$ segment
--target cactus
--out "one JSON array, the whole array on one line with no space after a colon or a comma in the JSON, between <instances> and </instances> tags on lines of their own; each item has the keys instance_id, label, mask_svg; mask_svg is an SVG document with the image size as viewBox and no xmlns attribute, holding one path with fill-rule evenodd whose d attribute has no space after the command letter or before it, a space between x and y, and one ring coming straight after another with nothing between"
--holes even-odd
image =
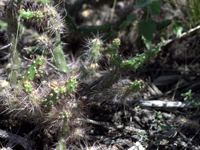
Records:
<instances>
[{"instance_id":1,"label":"cactus","mask_svg":"<svg viewBox=\"0 0 200 150\"><path fill-rule=\"evenodd\" d=\"M33 1L41 5L43 5L43 9L35 10L33 11L22 9L19 10L19 16L24 19L27 20L31 20L32 23L39 27L42 25L43 30L45 30L45 34L41 35L43 36L38 37L37 44L38 42L38 48L36 49L40 49L44 52L47 48L52 55L51 56L53 57L54 65L59 69L65 72L69 72L62 47L62 45L60 35L63 31L63 29L64 25L60 15L57 11L55 7L52 7L48 5L49 0L36 0L38 1ZM40 24L37 22L41 22Z\"/></svg>"},{"instance_id":2,"label":"cactus","mask_svg":"<svg viewBox=\"0 0 200 150\"><path fill-rule=\"evenodd\" d=\"M8 13L7 12L7 17L6 21L8 24L8 28L7 32L9 36L8 37L8 41L11 45L9 49L9 53L11 54L11 59L10 57L9 63L11 64L10 79L10 83L16 84L17 80L18 73L19 75L20 73L20 67L21 63L20 54L20 50L17 44L18 37L20 30L20 20L21 20L20 16L13 18L13 13L17 13L12 11L15 10L15 11L21 7L21 1L16 1L11 3L10 3L6 10Z\"/></svg>"},{"instance_id":3,"label":"cactus","mask_svg":"<svg viewBox=\"0 0 200 150\"><path fill-rule=\"evenodd\" d=\"M148 51L143 53L138 56L133 57L126 61L123 61L123 59L118 53L118 49L120 44L120 40L118 39L114 39L112 43L112 44L109 45L103 50L102 51L104 55L109 56L111 68L112 68L112 71L104 75L103 79L101 80L100 84L97 85L91 90L95 93L94 91L101 91L102 94L96 94L97 96L93 99L97 99L97 100L101 99L101 96L99 95L107 95L107 99L122 99L129 95L131 91L132 92L136 92L139 91L142 87L142 81L135 81L128 86L127 86L116 92L110 92L108 95L107 91L104 90L111 87L111 86L119 81L121 76L124 71L135 70L143 64L144 64L152 58L156 56L160 49L160 47L158 46Z\"/></svg>"},{"instance_id":4,"label":"cactus","mask_svg":"<svg viewBox=\"0 0 200 150\"><path fill-rule=\"evenodd\" d=\"M30 81L26 80L24 82L24 90L28 93L30 93L32 90L32 86Z\"/></svg>"},{"instance_id":5,"label":"cactus","mask_svg":"<svg viewBox=\"0 0 200 150\"><path fill-rule=\"evenodd\" d=\"M143 53L138 56L136 56L126 61L123 61L122 66L125 68L123 69L130 70L134 70L136 69L140 66L146 62L150 60L150 58L151 58L155 57L158 52L160 51L160 47L158 46L154 48L153 48L148 51Z\"/></svg>"},{"instance_id":6,"label":"cactus","mask_svg":"<svg viewBox=\"0 0 200 150\"><path fill-rule=\"evenodd\" d=\"M74 92L76 84L76 78L72 77L70 77L67 82L66 84L67 88L67 92L71 94L73 92Z\"/></svg>"},{"instance_id":7,"label":"cactus","mask_svg":"<svg viewBox=\"0 0 200 150\"><path fill-rule=\"evenodd\" d=\"M56 146L56 150L66 150L66 142L64 138L61 138L58 142Z\"/></svg>"},{"instance_id":8,"label":"cactus","mask_svg":"<svg viewBox=\"0 0 200 150\"><path fill-rule=\"evenodd\" d=\"M119 92L115 95L119 98L122 99L129 95L131 92L135 92L139 91L142 87L142 81L135 81L131 83L127 86L118 91Z\"/></svg>"},{"instance_id":9,"label":"cactus","mask_svg":"<svg viewBox=\"0 0 200 150\"><path fill-rule=\"evenodd\" d=\"M44 17L42 12L40 11L33 12L29 10L25 11L27 10L22 9L20 10L19 11L19 15L24 19L37 19L35 20L39 19L40 20Z\"/></svg>"},{"instance_id":10,"label":"cactus","mask_svg":"<svg viewBox=\"0 0 200 150\"><path fill-rule=\"evenodd\" d=\"M39 67L40 66L44 63L44 58L42 56L38 56L35 60L34 62L33 60L33 62L30 66L26 72L23 76L23 79L26 80L33 80L36 74L40 72Z\"/></svg>"},{"instance_id":11,"label":"cactus","mask_svg":"<svg viewBox=\"0 0 200 150\"><path fill-rule=\"evenodd\" d=\"M114 66L114 68L118 68L122 67L120 66L122 62L122 58L118 53L118 49L120 45L120 39L117 38L116 40L115 38L110 46L109 44L104 52L108 57L109 55L110 61L110 63L113 69Z\"/></svg>"},{"instance_id":12,"label":"cactus","mask_svg":"<svg viewBox=\"0 0 200 150\"><path fill-rule=\"evenodd\" d=\"M54 64L56 67L64 72L69 72L69 67L68 69L64 54L62 48L60 37L60 36L59 34L57 38L58 38L56 43L55 46L56 47L54 51L53 50Z\"/></svg>"},{"instance_id":13,"label":"cactus","mask_svg":"<svg viewBox=\"0 0 200 150\"><path fill-rule=\"evenodd\" d=\"M52 105L55 106L60 98L61 98L61 95L65 96L73 94L74 91L75 93L76 83L76 78L74 77L70 77L66 82L58 83L55 79L51 85L51 89L49 93L45 97L46 101L45 99L44 106L45 104L47 108L50 109L52 108Z\"/></svg>"},{"instance_id":14,"label":"cactus","mask_svg":"<svg viewBox=\"0 0 200 150\"><path fill-rule=\"evenodd\" d=\"M88 57L87 62L91 63L89 64L96 63L100 60L102 55L101 54L100 49L101 51L102 41L100 39L96 38L92 40L89 40L88 47L87 45L88 49L86 53Z\"/></svg>"}]
</instances>

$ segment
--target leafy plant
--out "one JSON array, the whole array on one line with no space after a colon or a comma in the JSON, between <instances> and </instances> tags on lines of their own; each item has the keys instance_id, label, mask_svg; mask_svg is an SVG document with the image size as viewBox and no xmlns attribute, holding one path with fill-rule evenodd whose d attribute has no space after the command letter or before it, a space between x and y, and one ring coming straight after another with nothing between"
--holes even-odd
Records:
<instances>
[{"instance_id":1,"label":"leafy plant","mask_svg":"<svg viewBox=\"0 0 200 150\"><path fill-rule=\"evenodd\" d=\"M196 112L199 112L200 108L199 107L199 100L194 98L193 97L195 93L193 93L191 89L188 91L189 92L183 93L180 95L184 97L184 101L186 101L188 105L192 106L192 107L196 108Z\"/></svg>"},{"instance_id":2,"label":"leafy plant","mask_svg":"<svg viewBox=\"0 0 200 150\"><path fill-rule=\"evenodd\" d=\"M162 130L161 125L161 123L162 115L160 111L156 111L154 112L155 122L154 120L155 125L154 128L159 131L161 131Z\"/></svg>"},{"instance_id":3,"label":"leafy plant","mask_svg":"<svg viewBox=\"0 0 200 150\"><path fill-rule=\"evenodd\" d=\"M174 21L172 24L172 30L175 35L176 33L176 37L180 37L180 36L182 33L183 32L187 30L186 26L183 24L184 23Z\"/></svg>"}]
</instances>

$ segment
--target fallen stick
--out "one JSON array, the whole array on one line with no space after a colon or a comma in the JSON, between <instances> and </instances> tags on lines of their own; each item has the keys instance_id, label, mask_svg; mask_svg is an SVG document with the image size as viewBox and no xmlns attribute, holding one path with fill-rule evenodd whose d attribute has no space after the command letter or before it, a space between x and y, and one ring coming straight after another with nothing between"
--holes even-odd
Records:
<instances>
[{"instance_id":1,"label":"fallen stick","mask_svg":"<svg viewBox=\"0 0 200 150\"><path fill-rule=\"evenodd\" d=\"M175 101L170 101L154 100L139 100L139 103L138 101L137 105L145 107L153 107L168 108L192 108L194 107L190 106L183 102Z\"/></svg>"},{"instance_id":2,"label":"fallen stick","mask_svg":"<svg viewBox=\"0 0 200 150\"><path fill-rule=\"evenodd\" d=\"M30 143L27 141L27 139L12 133L5 131L0 129L0 138L6 139L12 142L20 145L26 150L32 150Z\"/></svg>"}]
</instances>

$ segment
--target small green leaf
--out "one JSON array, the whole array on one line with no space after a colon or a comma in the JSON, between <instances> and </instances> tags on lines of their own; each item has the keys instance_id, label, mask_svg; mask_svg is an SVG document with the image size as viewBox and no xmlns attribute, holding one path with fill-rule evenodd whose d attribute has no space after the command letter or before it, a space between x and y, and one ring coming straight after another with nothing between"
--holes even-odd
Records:
<instances>
[{"instance_id":1,"label":"small green leaf","mask_svg":"<svg viewBox=\"0 0 200 150\"><path fill-rule=\"evenodd\" d=\"M151 2L150 0L136 0L136 4L134 8L140 8L145 6Z\"/></svg>"},{"instance_id":2,"label":"small green leaf","mask_svg":"<svg viewBox=\"0 0 200 150\"><path fill-rule=\"evenodd\" d=\"M186 94L184 93L182 93L181 96L186 96Z\"/></svg>"},{"instance_id":3,"label":"small green leaf","mask_svg":"<svg viewBox=\"0 0 200 150\"><path fill-rule=\"evenodd\" d=\"M177 37L180 37L181 33L182 33L182 31L186 30L186 27L183 23L179 22L175 22L175 20L172 24L172 28L174 35L175 33Z\"/></svg>"},{"instance_id":4,"label":"small green leaf","mask_svg":"<svg viewBox=\"0 0 200 150\"><path fill-rule=\"evenodd\" d=\"M160 2L156 1L151 1L153 2L149 4L149 9L152 15L159 15L161 6L160 7Z\"/></svg>"},{"instance_id":5,"label":"small green leaf","mask_svg":"<svg viewBox=\"0 0 200 150\"><path fill-rule=\"evenodd\" d=\"M161 111L156 112L159 114L161 114Z\"/></svg>"},{"instance_id":6,"label":"small green leaf","mask_svg":"<svg viewBox=\"0 0 200 150\"><path fill-rule=\"evenodd\" d=\"M164 20L162 21L156 22L156 26L157 30L159 30L163 29L172 23L172 21L170 20Z\"/></svg>"},{"instance_id":7,"label":"small green leaf","mask_svg":"<svg viewBox=\"0 0 200 150\"><path fill-rule=\"evenodd\" d=\"M144 20L140 21L138 25L139 25L138 30L139 28L139 34L143 36L144 36L144 38L148 41L150 41L152 39L153 35L153 33L156 33L156 25L154 21L155 20L149 19L148 20Z\"/></svg>"},{"instance_id":8,"label":"small green leaf","mask_svg":"<svg viewBox=\"0 0 200 150\"><path fill-rule=\"evenodd\" d=\"M136 14L130 14L127 16L127 20L126 20L128 24L129 24L136 19Z\"/></svg>"},{"instance_id":9,"label":"small green leaf","mask_svg":"<svg viewBox=\"0 0 200 150\"><path fill-rule=\"evenodd\" d=\"M151 40L147 40L143 35L142 38L147 49L150 49L151 45Z\"/></svg>"},{"instance_id":10,"label":"small green leaf","mask_svg":"<svg viewBox=\"0 0 200 150\"><path fill-rule=\"evenodd\" d=\"M129 14L127 17L126 21L125 21L119 26L120 30L121 31L122 31L124 27L130 24L134 21L135 21L136 17L136 14Z\"/></svg>"}]
</instances>

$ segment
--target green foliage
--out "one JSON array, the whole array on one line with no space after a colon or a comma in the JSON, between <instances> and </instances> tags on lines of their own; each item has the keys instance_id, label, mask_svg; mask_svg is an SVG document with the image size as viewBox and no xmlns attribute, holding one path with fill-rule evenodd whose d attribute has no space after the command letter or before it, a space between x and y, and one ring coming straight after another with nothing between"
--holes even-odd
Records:
<instances>
[{"instance_id":1,"label":"green foliage","mask_svg":"<svg viewBox=\"0 0 200 150\"><path fill-rule=\"evenodd\" d=\"M20 10L19 11L19 15L24 19L37 19L35 20L40 19L44 18L43 17L43 13L40 11L33 12L29 10L25 11L27 10L22 9Z\"/></svg>"},{"instance_id":2,"label":"green foliage","mask_svg":"<svg viewBox=\"0 0 200 150\"><path fill-rule=\"evenodd\" d=\"M38 56L35 60L30 66L26 72L23 76L23 80L33 80L35 76L39 71L39 66L41 66L44 62L44 58L42 56Z\"/></svg>"},{"instance_id":3,"label":"green foliage","mask_svg":"<svg viewBox=\"0 0 200 150\"><path fill-rule=\"evenodd\" d=\"M142 81L135 81L133 82L129 85L129 86L131 90L131 92L135 92L139 91L142 87Z\"/></svg>"},{"instance_id":4,"label":"green foliage","mask_svg":"<svg viewBox=\"0 0 200 150\"><path fill-rule=\"evenodd\" d=\"M199 100L194 98L194 94L196 93L193 93L191 89L187 92L185 93L183 93L180 95L184 97L184 101L189 105L195 108L196 108L196 112L194 113L199 113L200 108L199 105Z\"/></svg>"},{"instance_id":5,"label":"green foliage","mask_svg":"<svg viewBox=\"0 0 200 150\"><path fill-rule=\"evenodd\" d=\"M21 9L19 10L19 14L23 19L31 21L32 24L41 27L41 25L37 23L39 21L41 22L43 26L42 28L46 30L42 36L38 37L38 38L37 42L39 47L37 47L37 49L41 49L44 53L46 50L46 49L50 49L49 51L51 52L54 62L54 64L56 67L64 72L69 72L69 70L67 66L66 60L63 52L61 40L60 33L63 32L63 26L64 28L63 22L60 15L57 11L56 8L49 5L48 6L49 0L36 0L38 1L33 1L40 5L40 7L37 7L37 9L33 11L29 10ZM54 38L54 40L51 40L51 38ZM52 48L52 47L54 47L53 51ZM43 6L43 10L42 8L41 6Z\"/></svg>"},{"instance_id":6,"label":"green foliage","mask_svg":"<svg viewBox=\"0 0 200 150\"><path fill-rule=\"evenodd\" d=\"M67 92L71 93L70 94L74 92L76 84L76 78L70 77L67 82L66 84L67 88Z\"/></svg>"},{"instance_id":7,"label":"green foliage","mask_svg":"<svg viewBox=\"0 0 200 150\"><path fill-rule=\"evenodd\" d=\"M181 37L179 36L183 33L182 32L186 30L186 27L183 23L179 22L175 22L175 20L172 24L172 30L174 34L176 34L177 37Z\"/></svg>"},{"instance_id":8,"label":"green foliage","mask_svg":"<svg viewBox=\"0 0 200 150\"><path fill-rule=\"evenodd\" d=\"M65 122L69 121L69 120L72 116L72 115L71 111L63 111L59 114L59 118Z\"/></svg>"},{"instance_id":9,"label":"green foliage","mask_svg":"<svg viewBox=\"0 0 200 150\"><path fill-rule=\"evenodd\" d=\"M102 41L96 38L97 39L93 39L90 43L89 41L89 48L88 52L89 60L88 61L92 63L96 63L100 60L101 56L100 49L101 49Z\"/></svg>"},{"instance_id":10,"label":"green foliage","mask_svg":"<svg viewBox=\"0 0 200 150\"><path fill-rule=\"evenodd\" d=\"M157 30L161 30L165 28L171 24L173 22L170 20L164 20L162 21L156 22L156 28Z\"/></svg>"},{"instance_id":11,"label":"green foliage","mask_svg":"<svg viewBox=\"0 0 200 150\"><path fill-rule=\"evenodd\" d=\"M188 92L184 93L183 93L180 95L184 97L184 101L188 100L192 100L193 98L194 92L193 94L191 88Z\"/></svg>"},{"instance_id":12,"label":"green foliage","mask_svg":"<svg viewBox=\"0 0 200 150\"><path fill-rule=\"evenodd\" d=\"M137 0L136 3L135 9L136 8L140 8L145 6L150 3L152 2L149 0Z\"/></svg>"},{"instance_id":13,"label":"green foliage","mask_svg":"<svg viewBox=\"0 0 200 150\"><path fill-rule=\"evenodd\" d=\"M113 47L118 48L120 45L120 39L118 38L116 39L114 39L112 45L113 43Z\"/></svg>"},{"instance_id":14,"label":"green foliage","mask_svg":"<svg viewBox=\"0 0 200 150\"><path fill-rule=\"evenodd\" d=\"M126 26L127 26L132 23L136 20L136 14L129 14L127 17L126 21L124 21L119 27L121 32L125 27Z\"/></svg>"},{"instance_id":15,"label":"green foliage","mask_svg":"<svg viewBox=\"0 0 200 150\"><path fill-rule=\"evenodd\" d=\"M169 24L162 22L164 23L156 24L156 22L152 19L150 18L152 14L153 15L159 15L161 7L159 1L142 0L138 0L136 3L136 4L135 8L146 7L147 12L146 19L141 20L138 24L138 31L142 38L147 48L150 49L151 45L151 41L153 37L153 34L156 34L158 28L159 29L164 28L164 27L169 25Z\"/></svg>"},{"instance_id":16,"label":"green foliage","mask_svg":"<svg viewBox=\"0 0 200 150\"><path fill-rule=\"evenodd\" d=\"M30 93L32 90L32 86L30 81L26 80L24 82L24 90L28 93Z\"/></svg>"},{"instance_id":17,"label":"green foliage","mask_svg":"<svg viewBox=\"0 0 200 150\"><path fill-rule=\"evenodd\" d=\"M154 111L154 118L155 116L154 125L154 129L158 131L169 130L173 129L174 127L170 125L168 125L161 123L161 119L163 118L162 115L161 111Z\"/></svg>"},{"instance_id":18,"label":"green foliage","mask_svg":"<svg viewBox=\"0 0 200 150\"><path fill-rule=\"evenodd\" d=\"M69 67L68 69L67 64L64 53L62 48L60 35L61 34L57 33L57 40L55 46L55 48L53 52L53 56L52 56L54 59L54 64L56 67L64 72L69 72Z\"/></svg>"},{"instance_id":19,"label":"green foliage","mask_svg":"<svg viewBox=\"0 0 200 150\"><path fill-rule=\"evenodd\" d=\"M148 6L149 9L151 14L154 15L159 15L160 13L161 6L159 1L152 1Z\"/></svg>"},{"instance_id":20,"label":"green foliage","mask_svg":"<svg viewBox=\"0 0 200 150\"><path fill-rule=\"evenodd\" d=\"M138 28L140 36L141 35L143 35L146 40L149 41L152 39L154 33L156 33L156 25L154 20L150 19L146 20L139 21L141 22L138 24L139 26Z\"/></svg>"},{"instance_id":21,"label":"green foliage","mask_svg":"<svg viewBox=\"0 0 200 150\"><path fill-rule=\"evenodd\" d=\"M163 130L162 129L161 124L162 115L160 111L155 111L154 114L155 119L154 124L155 124L154 128L159 131Z\"/></svg>"},{"instance_id":22,"label":"green foliage","mask_svg":"<svg viewBox=\"0 0 200 150\"><path fill-rule=\"evenodd\" d=\"M154 48L153 48L150 50L141 54L138 56L136 56L128 60L123 62L122 64L125 69L130 70L134 70L136 69L141 65L148 61L150 58L155 57L158 52L159 52L160 48L158 46Z\"/></svg>"},{"instance_id":23,"label":"green foliage","mask_svg":"<svg viewBox=\"0 0 200 150\"><path fill-rule=\"evenodd\" d=\"M48 4L49 2L49 0L34 0L34 2L37 2L39 4Z\"/></svg>"},{"instance_id":24,"label":"green foliage","mask_svg":"<svg viewBox=\"0 0 200 150\"><path fill-rule=\"evenodd\" d=\"M120 55L119 55L117 50L118 50L120 44L120 40L118 39L114 39L111 45L108 45L105 51L104 52L104 53L109 54L110 58L110 63L113 68L115 67L119 68L122 66L120 66L122 62L122 59Z\"/></svg>"}]
</instances>

